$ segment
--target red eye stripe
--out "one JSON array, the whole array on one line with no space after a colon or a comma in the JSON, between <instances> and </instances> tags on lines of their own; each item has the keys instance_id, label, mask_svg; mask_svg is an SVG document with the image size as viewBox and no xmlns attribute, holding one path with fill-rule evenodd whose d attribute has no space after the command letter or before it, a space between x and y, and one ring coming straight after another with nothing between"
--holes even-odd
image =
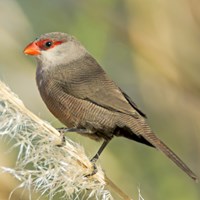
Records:
<instances>
[{"instance_id":1,"label":"red eye stripe","mask_svg":"<svg viewBox=\"0 0 200 200\"><path fill-rule=\"evenodd\" d=\"M63 43L63 41L56 41L48 39L43 39L45 40L40 40L34 43L42 50L46 50L51 48L55 48L54 47Z\"/></svg>"},{"instance_id":2,"label":"red eye stripe","mask_svg":"<svg viewBox=\"0 0 200 200\"><path fill-rule=\"evenodd\" d=\"M54 41L54 45L59 45L63 43L63 41Z\"/></svg>"}]
</instances>

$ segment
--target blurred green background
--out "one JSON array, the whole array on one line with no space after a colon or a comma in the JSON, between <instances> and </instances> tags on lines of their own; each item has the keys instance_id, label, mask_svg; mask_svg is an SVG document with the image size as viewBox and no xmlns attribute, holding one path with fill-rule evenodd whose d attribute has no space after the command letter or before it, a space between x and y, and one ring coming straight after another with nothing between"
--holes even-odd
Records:
<instances>
[{"instance_id":1,"label":"blurred green background","mask_svg":"<svg viewBox=\"0 0 200 200\"><path fill-rule=\"evenodd\" d=\"M154 131L167 144L200 176L200 68L200 2L196 0L183 0L171 1L157 0L153 1L145 0L103 0L99 1L95 0L36 0L32 1L22 0L0 0L0 77L23 101L30 110L44 119L50 122L57 128L62 126L49 112L39 96L35 81L35 63L34 59L23 54L24 47L31 41L41 34L54 31L66 32L77 37L98 61L121 88L129 94L136 103L148 116L148 122ZM101 156L100 163L109 177L121 188L136 199L138 194L139 187L144 200L200 200L200 185L195 183L161 153L149 147L121 138L115 138ZM13 177L4 175L0 175L0 200L8 199L9 192L17 185ZM85 147L87 154L91 157L95 154L100 144L75 134L71 134L68 136ZM6 147L1 143L0 166L14 166L13 156L8 157L5 153ZM27 199L26 195L22 196L19 192L13 194L12 199Z\"/></svg>"}]
</instances>

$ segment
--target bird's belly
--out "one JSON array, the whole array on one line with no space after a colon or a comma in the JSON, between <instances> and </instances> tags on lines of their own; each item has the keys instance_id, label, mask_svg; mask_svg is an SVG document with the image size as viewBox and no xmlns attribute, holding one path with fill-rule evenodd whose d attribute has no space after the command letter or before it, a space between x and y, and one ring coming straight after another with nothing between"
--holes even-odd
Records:
<instances>
[{"instance_id":1,"label":"bird's belly","mask_svg":"<svg viewBox=\"0 0 200 200\"><path fill-rule=\"evenodd\" d=\"M61 101L58 99L54 101L49 98L46 104L51 113L61 122L69 128L76 127L80 124L81 117L81 113L79 112L78 114L76 111L70 104L68 101Z\"/></svg>"},{"instance_id":2,"label":"bird's belly","mask_svg":"<svg viewBox=\"0 0 200 200\"><path fill-rule=\"evenodd\" d=\"M90 133L85 135L90 137L92 139L99 140L103 138L105 139L113 137L113 133L116 127L116 117L114 113L87 101L80 99L76 98L65 93L64 95L57 95L57 98L51 98L51 96L44 96L42 97L48 108L55 117L65 125L69 128L75 128L86 129L92 132L93 134Z\"/></svg>"}]
</instances>

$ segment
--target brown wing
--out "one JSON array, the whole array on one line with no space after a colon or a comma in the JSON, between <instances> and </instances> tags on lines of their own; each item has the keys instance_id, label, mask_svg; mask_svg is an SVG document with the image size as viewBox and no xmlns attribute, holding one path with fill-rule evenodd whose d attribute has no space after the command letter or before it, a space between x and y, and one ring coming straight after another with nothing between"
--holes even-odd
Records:
<instances>
[{"instance_id":1,"label":"brown wing","mask_svg":"<svg viewBox=\"0 0 200 200\"><path fill-rule=\"evenodd\" d=\"M77 98L84 99L102 107L119 112L125 113L134 117L138 117L138 113L145 118L145 114L137 108L136 104L109 78L105 72L97 62L97 61L90 56L85 56L85 57L74 62L69 65L71 66L62 66L62 73L65 74L66 77L63 77L61 81L63 85L63 89L69 94ZM63 68L67 72L63 73Z\"/></svg>"},{"instance_id":2,"label":"brown wing","mask_svg":"<svg viewBox=\"0 0 200 200\"><path fill-rule=\"evenodd\" d=\"M137 106L129 96L124 92L120 89L122 93L131 106L138 111L139 114L140 112L140 115L146 118L147 118L146 114L143 113Z\"/></svg>"}]
</instances>

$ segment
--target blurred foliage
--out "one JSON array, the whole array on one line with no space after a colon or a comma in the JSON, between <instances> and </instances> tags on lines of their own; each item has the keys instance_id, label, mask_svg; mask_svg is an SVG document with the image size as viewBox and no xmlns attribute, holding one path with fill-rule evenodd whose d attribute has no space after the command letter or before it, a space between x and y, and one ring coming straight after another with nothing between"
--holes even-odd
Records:
<instances>
[{"instance_id":1,"label":"blurred foliage","mask_svg":"<svg viewBox=\"0 0 200 200\"><path fill-rule=\"evenodd\" d=\"M154 1L122 0L86 0L82 1L76 0L36 0L32 1L20 0L0 0L0 41L1 45L0 58L0 78L8 84L20 97L28 108L57 127L62 125L48 112L38 93L35 82L35 63L32 58L24 56L22 52L24 47L32 40L39 35L46 32L57 31L66 32L76 36L97 59L109 74L133 99L142 110L149 116L148 121L155 132L200 176L200 81L199 77L200 71L200 16L199 12L200 4L198 0L184 0L170 1L158 0ZM106 172L125 191L136 198L138 192L136 187L140 187L144 199L180 200L195 200L200 199L200 186L194 183L182 172L160 153L152 149L122 138L115 138L102 155L100 161ZM93 156L100 144L77 135L69 136L85 146L89 155ZM0 199L7 199L6 195L14 188L15 181L10 177L0 181ZM1 154L0 165L12 165L12 158ZM4 152L3 145L0 151Z\"/></svg>"}]
</instances>

